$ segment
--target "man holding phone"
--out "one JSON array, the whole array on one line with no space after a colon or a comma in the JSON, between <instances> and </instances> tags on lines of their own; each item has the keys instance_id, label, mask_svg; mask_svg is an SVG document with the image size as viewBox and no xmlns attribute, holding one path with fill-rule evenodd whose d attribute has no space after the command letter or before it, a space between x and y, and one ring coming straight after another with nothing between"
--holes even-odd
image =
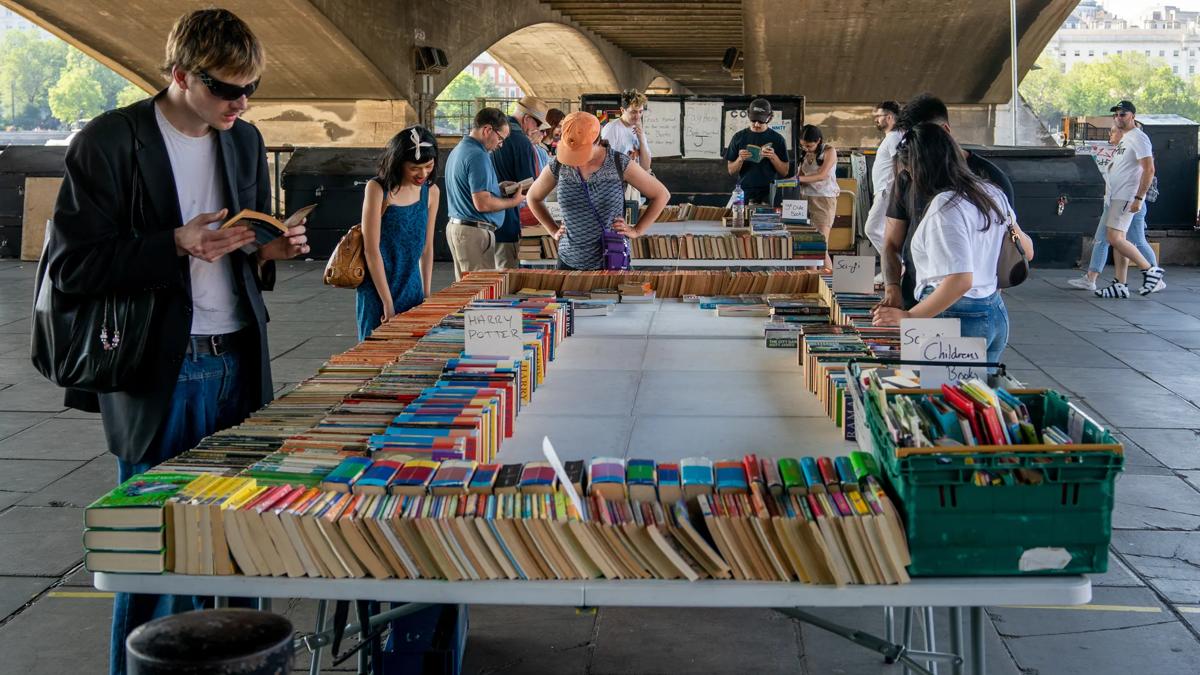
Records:
<instances>
[{"instance_id":1,"label":"man holding phone","mask_svg":"<svg viewBox=\"0 0 1200 675\"><path fill-rule=\"evenodd\" d=\"M762 97L753 100L747 110L750 127L737 132L729 142L725 157L730 175L738 176L738 180L745 194L747 202L765 203L769 200L770 188L775 180L788 176L790 167L787 148L784 137L769 126L773 118L773 112L769 101ZM759 150L759 159L755 160L749 146L756 146ZM777 194L777 203L782 195Z\"/></svg>"}]
</instances>

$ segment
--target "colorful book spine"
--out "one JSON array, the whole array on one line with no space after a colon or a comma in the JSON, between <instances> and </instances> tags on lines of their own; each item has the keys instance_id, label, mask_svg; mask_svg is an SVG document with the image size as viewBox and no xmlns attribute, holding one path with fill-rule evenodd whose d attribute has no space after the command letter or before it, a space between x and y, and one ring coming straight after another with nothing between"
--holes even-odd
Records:
<instances>
[{"instance_id":1,"label":"colorful book spine","mask_svg":"<svg viewBox=\"0 0 1200 675\"><path fill-rule=\"evenodd\" d=\"M500 464L479 464L476 467L468 486L468 492L474 494L488 494L492 492L500 469Z\"/></svg>"},{"instance_id":2,"label":"colorful book spine","mask_svg":"<svg viewBox=\"0 0 1200 675\"><path fill-rule=\"evenodd\" d=\"M823 481L815 458L807 456L800 458L800 464L808 492L825 492L825 486Z\"/></svg>"},{"instance_id":3,"label":"colorful book spine","mask_svg":"<svg viewBox=\"0 0 1200 675\"><path fill-rule=\"evenodd\" d=\"M677 463L658 463L655 468L658 497L662 503L672 505L684 498L680 478L680 469Z\"/></svg>"},{"instance_id":4,"label":"colorful book spine","mask_svg":"<svg viewBox=\"0 0 1200 675\"><path fill-rule=\"evenodd\" d=\"M601 495L610 500L624 499L626 495L625 486L625 464L622 458L593 458L589 465L588 480L591 493Z\"/></svg>"},{"instance_id":5,"label":"colorful book spine","mask_svg":"<svg viewBox=\"0 0 1200 675\"><path fill-rule=\"evenodd\" d=\"M353 485L366 471L372 465L372 460L364 457L347 457L331 472L322 481L321 486L325 489L337 492L349 493Z\"/></svg>"},{"instance_id":6,"label":"colorful book spine","mask_svg":"<svg viewBox=\"0 0 1200 675\"><path fill-rule=\"evenodd\" d=\"M712 494L715 487L714 465L710 459L703 457L694 457L680 460L680 478L683 491L685 496L690 499L700 495Z\"/></svg>"},{"instance_id":7,"label":"colorful book spine","mask_svg":"<svg viewBox=\"0 0 1200 675\"><path fill-rule=\"evenodd\" d=\"M729 493L744 494L749 493L749 485L746 471L742 462L732 461L719 461L714 464L715 482L717 493Z\"/></svg>"},{"instance_id":8,"label":"colorful book spine","mask_svg":"<svg viewBox=\"0 0 1200 675\"><path fill-rule=\"evenodd\" d=\"M518 484L519 491L523 493L542 494L549 494L556 490L558 482L557 475L551 465L547 462L531 462L524 465Z\"/></svg>"},{"instance_id":9,"label":"colorful book spine","mask_svg":"<svg viewBox=\"0 0 1200 675\"><path fill-rule=\"evenodd\" d=\"M807 482L805 481L800 461L796 458L781 458L778 462L779 474L782 481L784 490L790 494L797 494L802 495L807 494Z\"/></svg>"},{"instance_id":10,"label":"colorful book spine","mask_svg":"<svg viewBox=\"0 0 1200 675\"><path fill-rule=\"evenodd\" d=\"M353 493L370 494L385 494L389 486L404 465L404 461L389 459L374 461L367 470L354 482L352 489Z\"/></svg>"},{"instance_id":11,"label":"colorful book spine","mask_svg":"<svg viewBox=\"0 0 1200 675\"><path fill-rule=\"evenodd\" d=\"M430 493L438 495L460 495L465 493L468 485L477 467L477 463L470 460L449 460L441 463L439 467L429 483Z\"/></svg>"},{"instance_id":12,"label":"colorful book spine","mask_svg":"<svg viewBox=\"0 0 1200 675\"><path fill-rule=\"evenodd\" d=\"M629 498L636 501L653 501L657 499L655 464L654 460L640 459L629 459L626 465L626 482Z\"/></svg>"}]
</instances>

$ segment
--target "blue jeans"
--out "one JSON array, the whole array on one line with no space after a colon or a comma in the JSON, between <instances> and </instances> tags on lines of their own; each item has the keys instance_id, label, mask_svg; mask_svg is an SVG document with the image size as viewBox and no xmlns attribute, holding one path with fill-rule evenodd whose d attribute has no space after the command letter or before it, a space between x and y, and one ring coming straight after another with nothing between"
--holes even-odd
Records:
<instances>
[{"instance_id":1,"label":"blue jeans","mask_svg":"<svg viewBox=\"0 0 1200 675\"><path fill-rule=\"evenodd\" d=\"M1136 247L1152 266L1157 266L1157 259L1146 237L1146 216L1148 208L1145 204L1134 216L1126 236L1127 240ZM1093 249L1087 271L1099 274L1106 264L1109 253L1110 245L1107 239L1107 230L1105 223L1109 206L1106 204L1100 219L1094 239Z\"/></svg>"},{"instance_id":2,"label":"blue jeans","mask_svg":"<svg viewBox=\"0 0 1200 675\"><path fill-rule=\"evenodd\" d=\"M194 447L204 437L242 422L248 412L243 393L240 354L235 350L218 356L189 354L185 356L166 417L147 453L138 463L118 460L118 481L122 482ZM117 593L115 597L110 647L110 675L124 675L126 668L125 640L135 628L155 618L203 608L204 599L188 596Z\"/></svg>"},{"instance_id":3,"label":"blue jeans","mask_svg":"<svg viewBox=\"0 0 1200 675\"><path fill-rule=\"evenodd\" d=\"M987 341L987 361L991 363L999 363L1008 341L1009 329L1008 313L999 289L987 298L976 298L962 297L937 317L940 318L960 318L960 336L965 337L981 337Z\"/></svg>"}]
</instances>

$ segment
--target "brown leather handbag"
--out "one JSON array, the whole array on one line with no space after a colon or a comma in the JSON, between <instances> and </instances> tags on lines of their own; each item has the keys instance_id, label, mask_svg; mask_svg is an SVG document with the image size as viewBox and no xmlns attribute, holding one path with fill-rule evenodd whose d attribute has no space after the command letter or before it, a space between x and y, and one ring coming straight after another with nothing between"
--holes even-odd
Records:
<instances>
[{"instance_id":1,"label":"brown leather handbag","mask_svg":"<svg viewBox=\"0 0 1200 675\"><path fill-rule=\"evenodd\" d=\"M1030 266L1022 243L1014 225L1015 218L1010 210L1004 238L997 262L997 276L999 288L1011 288L1023 283L1028 277L1030 273Z\"/></svg>"},{"instance_id":2,"label":"brown leather handbag","mask_svg":"<svg viewBox=\"0 0 1200 675\"><path fill-rule=\"evenodd\" d=\"M366 273L366 264L361 224L355 224L341 239L329 257L323 276L324 284L340 288L354 289L361 285L365 279Z\"/></svg>"}]
</instances>

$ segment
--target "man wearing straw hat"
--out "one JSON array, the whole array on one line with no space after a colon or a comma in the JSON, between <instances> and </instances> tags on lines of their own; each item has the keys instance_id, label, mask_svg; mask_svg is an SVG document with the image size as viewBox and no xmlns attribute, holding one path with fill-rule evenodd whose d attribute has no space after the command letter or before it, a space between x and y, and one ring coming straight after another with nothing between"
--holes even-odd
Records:
<instances>
[{"instance_id":1,"label":"man wearing straw hat","mask_svg":"<svg viewBox=\"0 0 1200 675\"><path fill-rule=\"evenodd\" d=\"M498 179L502 182L518 183L524 180L536 178L542 168L528 134L536 130L548 130L552 127L546 120L549 107L543 100L533 96L524 96L514 104L513 113L508 119L511 132L500 148L493 152L492 157ZM502 225L496 230L495 267L499 269L519 267L518 248L521 226L520 210L524 208L523 204L505 210Z\"/></svg>"}]
</instances>

